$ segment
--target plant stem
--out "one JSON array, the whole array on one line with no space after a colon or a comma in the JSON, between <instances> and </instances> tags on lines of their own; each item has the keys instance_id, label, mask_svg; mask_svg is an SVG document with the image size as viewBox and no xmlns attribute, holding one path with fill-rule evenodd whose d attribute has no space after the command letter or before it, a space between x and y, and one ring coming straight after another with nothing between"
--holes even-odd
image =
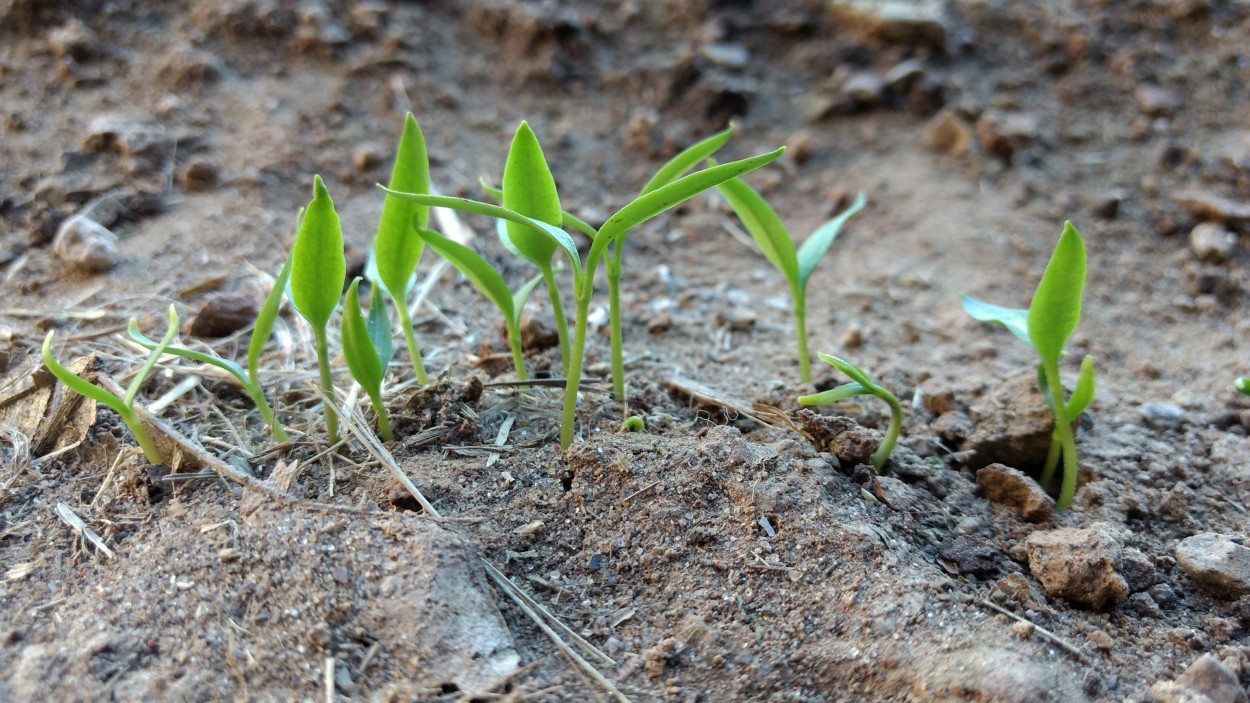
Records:
<instances>
[{"instance_id":1,"label":"plant stem","mask_svg":"<svg viewBox=\"0 0 1250 703\"><path fill-rule=\"evenodd\" d=\"M404 336L416 379L423 386L428 385L428 378L423 362L420 348L416 339L406 301L398 298L395 302Z\"/></svg>"},{"instance_id":2,"label":"plant stem","mask_svg":"<svg viewBox=\"0 0 1250 703\"><path fill-rule=\"evenodd\" d=\"M567 371L569 365L570 353L567 322L564 309L552 266L549 262L544 266L540 268L553 310L553 315L561 351L562 367Z\"/></svg>"},{"instance_id":3,"label":"plant stem","mask_svg":"<svg viewBox=\"0 0 1250 703\"><path fill-rule=\"evenodd\" d=\"M156 465L164 463L163 457L146 430L140 418L133 408L127 407L119 413L139 444L147 460L151 464Z\"/></svg>"},{"instance_id":4,"label":"plant stem","mask_svg":"<svg viewBox=\"0 0 1250 703\"><path fill-rule=\"evenodd\" d=\"M315 328L314 330L321 385L327 400L324 405L329 442L333 445L339 442L338 416L334 408L336 398L329 364L327 332L324 328Z\"/></svg>"},{"instance_id":5,"label":"plant stem","mask_svg":"<svg viewBox=\"0 0 1250 703\"><path fill-rule=\"evenodd\" d=\"M609 295L610 333L612 369L614 396L622 405L622 417L629 417L625 385L625 373L623 361L623 340L620 297L621 264L619 256L608 257L606 268ZM617 247L619 252L620 243Z\"/></svg>"},{"instance_id":6,"label":"plant stem","mask_svg":"<svg viewBox=\"0 0 1250 703\"><path fill-rule=\"evenodd\" d=\"M517 377L518 381L525 381L529 379L525 366L520 331L518 321L514 319L506 320L508 341L511 351Z\"/></svg>"},{"instance_id":7,"label":"plant stem","mask_svg":"<svg viewBox=\"0 0 1250 703\"><path fill-rule=\"evenodd\" d=\"M1064 472L1059 496L1056 502L1056 511L1062 512L1073 502L1076 490L1079 466L1077 459L1075 440L1070 420L1067 416L1057 361L1044 363L1044 371L1048 387L1051 389L1051 404L1055 419L1055 433L1059 439L1064 468Z\"/></svg>"},{"instance_id":8,"label":"plant stem","mask_svg":"<svg viewBox=\"0 0 1250 703\"><path fill-rule=\"evenodd\" d=\"M370 398L377 415L379 430L381 437L384 442L392 442L394 437L388 414L380 393L370 393Z\"/></svg>"},{"instance_id":9,"label":"plant stem","mask_svg":"<svg viewBox=\"0 0 1250 703\"><path fill-rule=\"evenodd\" d=\"M566 384L561 427L561 449L567 449L572 442L574 429L577 398L584 354L592 287L591 282L585 281L585 291L579 291L577 299L577 312L573 348L576 352L566 362ZM588 273L593 276L593 269Z\"/></svg>"},{"instance_id":10,"label":"plant stem","mask_svg":"<svg viewBox=\"0 0 1250 703\"><path fill-rule=\"evenodd\" d=\"M1061 444L1056 430L1052 430L1052 437L1039 482L1044 490L1049 490L1053 480L1055 469L1057 468L1060 455Z\"/></svg>"},{"instance_id":11,"label":"plant stem","mask_svg":"<svg viewBox=\"0 0 1250 703\"><path fill-rule=\"evenodd\" d=\"M791 290L792 304L794 313L798 354L800 369L800 379L802 383L811 383L810 357L808 345L806 326L806 308L805 295L802 289L795 287Z\"/></svg>"},{"instance_id":12,"label":"plant stem","mask_svg":"<svg viewBox=\"0 0 1250 703\"><path fill-rule=\"evenodd\" d=\"M903 420L903 410L899 401L893 394L876 394L880 398L886 401L891 411L891 418L882 443L870 458L870 462L878 471L883 468L899 437Z\"/></svg>"},{"instance_id":13,"label":"plant stem","mask_svg":"<svg viewBox=\"0 0 1250 703\"><path fill-rule=\"evenodd\" d=\"M283 427L278 421L257 380L251 378L245 385L245 389L264 421L268 425L275 440L280 443L285 443L289 439Z\"/></svg>"}]
</instances>

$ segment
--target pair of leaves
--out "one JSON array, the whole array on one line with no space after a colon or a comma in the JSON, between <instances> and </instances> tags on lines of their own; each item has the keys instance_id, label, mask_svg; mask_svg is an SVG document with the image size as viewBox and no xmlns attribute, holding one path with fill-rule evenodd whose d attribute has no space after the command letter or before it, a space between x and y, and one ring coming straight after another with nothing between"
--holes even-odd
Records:
<instances>
[{"instance_id":1,"label":"pair of leaves","mask_svg":"<svg viewBox=\"0 0 1250 703\"><path fill-rule=\"evenodd\" d=\"M340 220L329 194L320 176L314 176L314 196L307 207L293 245L291 255L290 290L292 302L298 311L319 331L323 332L339 303L346 274L346 264Z\"/></svg>"},{"instance_id":2,"label":"pair of leaves","mask_svg":"<svg viewBox=\"0 0 1250 703\"><path fill-rule=\"evenodd\" d=\"M893 393L876 383L861 369L849 361L823 353L817 353L820 359L833 366L851 378L850 382L824 392L799 397L798 402L802 405L815 405L835 402L855 396L864 395L874 395L889 404L891 414L891 420L881 444L870 458L870 463L879 470L883 468L899 437L903 419L903 413L901 404Z\"/></svg>"},{"instance_id":3,"label":"pair of leaves","mask_svg":"<svg viewBox=\"0 0 1250 703\"><path fill-rule=\"evenodd\" d=\"M555 181L536 136L526 121L522 121L516 132L505 164L500 197L503 207L532 219L551 225L563 224L563 214ZM514 221L505 221L503 241L510 250L545 270L549 268L558 243L525 225Z\"/></svg>"}]
</instances>

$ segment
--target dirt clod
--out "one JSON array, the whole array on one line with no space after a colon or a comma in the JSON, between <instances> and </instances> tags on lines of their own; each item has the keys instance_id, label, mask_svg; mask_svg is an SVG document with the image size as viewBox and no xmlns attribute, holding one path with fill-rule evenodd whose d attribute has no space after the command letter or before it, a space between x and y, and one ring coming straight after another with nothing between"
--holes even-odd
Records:
<instances>
[{"instance_id":1,"label":"dirt clod","mask_svg":"<svg viewBox=\"0 0 1250 703\"><path fill-rule=\"evenodd\" d=\"M200 309L190 321L188 332L193 336L204 338L220 338L235 333L254 321L259 310L259 306L254 296L244 292L223 292L208 295Z\"/></svg>"},{"instance_id":2,"label":"dirt clod","mask_svg":"<svg viewBox=\"0 0 1250 703\"><path fill-rule=\"evenodd\" d=\"M1223 597L1236 598L1250 593L1250 549L1235 542L1227 536L1213 533L1204 533L1183 539L1177 546L1175 554L1178 565L1198 584Z\"/></svg>"},{"instance_id":3,"label":"dirt clod","mask_svg":"<svg viewBox=\"0 0 1250 703\"><path fill-rule=\"evenodd\" d=\"M995 463L978 470L976 476L978 486L988 500L1014 509L1026 520L1032 522L1043 522L1048 518L1054 507L1054 500L1042 490L1040 486L1021 471L1001 464Z\"/></svg>"},{"instance_id":4,"label":"dirt clod","mask_svg":"<svg viewBox=\"0 0 1250 703\"><path fill-rule=\"evenodd\" d=\"M1106 526L1097 523L1089 528L1078 529L1064 528L1030 534L1026 542L1030 571L1041 583L1047 595L1099 608L1108 602L1124 598L1130 593L1126 581L1116 570L1122 546Z\"/></svg>"},{"instance_id":5,"label":"dirt clod","mask_svg":"<svg viewBox=\"0 0 1250 703\"><path fill-rule=\"evenodd\" d=\"M1158 703L1246 703L1249 699L1236 674L1228 669L1220 660L1211 654L1205 654L1188 667L1181 676L1171 682L1161 682L1154 685L1149 692L1152 699Z\"/></svg>"},{"instance_id":6,"label":"dirt clod","mask_svg":"<svg viewBox=\"0 0 1250 703\"><path fill-rule=\"evenodd\" d=\"M53 245L53 252L72 268L89 273L100 273L112 268L118 259L118 238L112 231L86 216L76 215L65 220L58 229Z\"/></svg>"}]
</instances>

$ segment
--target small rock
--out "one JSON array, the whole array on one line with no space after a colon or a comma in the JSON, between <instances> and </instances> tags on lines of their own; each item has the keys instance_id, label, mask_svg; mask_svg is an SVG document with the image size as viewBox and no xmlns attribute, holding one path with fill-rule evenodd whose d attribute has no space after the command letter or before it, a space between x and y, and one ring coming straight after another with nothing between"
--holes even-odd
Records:
<instances>
[{"instance_id":1,"label":"small rock","mask_svg":"<svg viewBox=\"0 0 1250 703\"><path fill-rule=\"evenodd\" d=\"M1029 656L1007 649L983 645L950 652L935 652L928 650L912 663L917 680L915 685L923 688L926 700L945 701L994 701L998 703L1032 703L1040 701L1070 701L1074 703L1088 699L1080 692L1076 678L1062 673L1058 665L1035 656Z\"/></svg>"},{"instance_id":2,"label":"small rock","mask_svg":"<svg viewBox=\"0 0 1250 703\"><path fill-rule=\"evenodd\" d=\"M1160 703L1247 703L1248 699L1246 691L1241 686L1237 675L1226 667L1214 655L1206 654L1193 663L1182 675L1172 682L1160 682L1151 687L1149 694L1151 699Z\"/></svg>"},{"instance_id":3,"label":"small rock","mask_svg":"<svg viewBox=\"0 0 1250 703\"><path fill-rule=\"evenodd\" d=\"M1054 422L1051 409L1037 387L1035 374L1027 373L1013 377L993 388L969 407L969 413L976 429L960 449L975 451L974 465L982 466L997 462L1010 466L1032 466L1041 464L1049 449Z\"/></svg>"},{"instance_id":4,"label":"small rock","mask_svg":"<svg viewBox=\"0 0 1250 703\"><path fill-rule=\"evenodd\" d=\"M840 345L843 349L852 350L860 348L863 344L864 338L863 332L861 328L857 326L851 326L846 329L840 340Z\"/></svg>"},{"instance_id":5,"label":"small rock","mask_svg":"<svg viewBox=\"0 0 1250 703\"><path fill-rule=\"evenodd\" d=\"M1054 500L1042 490L1040 486L1021 471L996 462L978 470L976 476L977 485L989 501L1015 509L1025 520L1036 523L1046 521L1054 507Z\"/></svg>"},{"instance_id":6,"label":"small rock","mask_svg":"<svg viewBox=\"0 0 1250 703\"><path fill-rule=\"evenodd\" d=\"M990 154L1004 158L1010 158L1014 152L1035 140L1040 126L1038 118L1034 115L1027 113L1009 113L1005 114L988 111L980 116L975 125L975 132L983 150Z\"/></svg>"},{"instance_id":7,"label":"small rock","mask_svg":"<svg viewBox=\"0 0 1250 703\"><path fill-rule=\"evenodd\" d=\"M881 103L885 90L885 83L881 77L875 73L868 71L860 71L851 75L842 86L841 91L848 98L860 109L871 109Z\"/></svg>"},{"instance_id":8,"label":"small rock","mask_svg":"<svg viewBox=\"0 0 1250 703\"><path fill-rule=\"evenodd\" d=\"M216 164L196 158L188 163L180 175L179 179L187 193L203 192L209 190L218 182L219 174L219 168Z\"/></svg>"},{"instance_id":9,"label":"small rock","mask_svg":"<svg viewBox=\"0 0 1250 703\"><path fill-rule=\"evenodd\" d=\"M972 132L966 123L951 108L943 108L930 119L924 130L923 142L926 147L933 151L953 156L959 156L966 153L972 141Z\"/></svg>"},{"instance_id":10,"label":"small rock","mask_svg":"<svg viewBox=\"0 0 1250 703\"><path fill-rule=\"evenodd\" d=\"M992 542L979 535L956 535L945 540L937 546L938 562L949 574L969 574L981 578L989 578L1001 574L1000 562L1003 556L1001 552Z\"/></svg>"},{"instance_id":11,"label":"small rock","mask_svg":"<svg viewBox=\"0 0 1250 703\"><path fill-rule=\"evenodd\" d=\"M925 46L946 52L948 32L945 22L946 3L942 0L837 0L829 4L836 21L852 30L883 41L915 46Z\"/></svg>"},{"instance_id":12,"label":"small rock","mask_svg":"<svg viewBox=\"0 0 1250 703\"><path fill-rule=\"evenodd\" d=\"M1080 529L1064 528L1030 534L1026 542L1030 571L1040 582L1047 595L1099 608L1108 602L1125 598L1129 593L1127 583L1116 571L1122 546L1110 533L1110 529L1104 523L1095 523L1089 528Z\"/></svg>"},{"instance_id":13,"label":"small rock","mask_svg":"<svg viewBox=\"0 0 1250 703\"><path fill-rule=\"evenodd\" d=\"M1188 416L1182 408L1173 404L1157 402L1149 402L1138 407L1137 411L1147 423L1158 428L1178 428L1188 422Z\"/></svg>"},{"instance_id":14,"label":"small rock","mask_svg":"<svg viewBox=\"0 0 1250 703\"><path fill-rule=\"evenodd\" d=\"M905 95L915 83L925 78L927 74L924 63L920 60L915 58L902 61L887 71L882 77L885 87L896 95Z\"/></svg>"},{"instance_id":15,"label":"small rock","mask_svg":"<svg viewBox=\"0 0 1250 703\"><path fill-rule=\"evenodd\" d=\"M1217 223L1205 222L1196 226L1190 233L1190 247L1194 254L1201 260L1213 263L1218 263L1228 260L1235 250L1237 243L1237 235Z\"/></svg>"},{"instance_id":16,"label":"small rock","mask_svg":"<svg viewBox=\"0 0 1250 703\"><path fill-rule=\"evenodd\" d=\"M1135 90L1134 97L1140 110L1147 115L1155 117L1165 117L1173 115L1182 103L1179 95L1173 91L1156 86L1142 85Z\"/></svg>"},{"instance_id":17,"label":"small rock","mask_svg":"<svg viewBox=\"0 0 1250 703\"><path fill-rule=\"evenodd\" d=\"M353 165L358 171L367 172L382 163L384 157L382 149L376 145L367 144L357 147L353 153L352 160Z\"/></svg>"},{"instance_id":18,"label":"small rock","mask_svg":"<svg viewBox=\"0 0 1250 703\"><path fill-rule=\"evenodd\" d=\"M206 51L183 45L170 50L157 76L173 88L183 90L215 82L220 79L224 71L224 67L220 59L215 55Z\"/></svg>"},{"instance_id":19,"label":"small rock","mask_svg":"<svg viewBox=\"0 0 1250 703\"><path fill-rule=\"evenodd\" d=\"M48 43L57 57L62 59L69 58L79 61L85 61L99 54L99 41L97 35L85 24L80 20L73 18L63 25L51 31L48 35Z\"/></svg>"},{"instance_id":20,"label":"small rock","mask_svg":"<svg viewBox=\"0 0 1250 703\"><path fill-rule=\"evenodd\" d=\"M1139 549L1131 547L1125 547L1122 552L1118 566L1118 571L1124 578L1130 589L1134 593L1144 591L1155 585L1158 579L1153 561Z\"/></svg>"},{"instance_id":21,"label":"small rock","mask_svg":"<svg viewBox=\"0 0 1250 703\"><path fill-rule=\"evenodd\" d=\"M91 151L115 151L127 159L126 168L133 173L144 173L164 170L173 154L175 144L162 125L119 114L98 115L90 124L84 147Z\"/></svg>"},{"instance_id":22,"label":"small rock","mask_svg":"<svg viewBox=\"0 0 1250 703\"><path fill-rule=\"evenodd\" d=\"M1091 205L1091 212L1096 216L1100 218L1109 220L1114 219L1118 216L1120 206L1125 197L1124 191L1117 190L1105 193L1095 198Z\"/></svg>"},{"instance_id":23,"label":"small rock","mask_svg":"<svg viewBox=\"0 0 1250 703\"><path fill-rule=\"evenodd\" d=\"M548 327L539 319L527 314L523 314L520 321L522 349L527 352L537 352L557 346L559 342L558 333L553 329Z\"/></svg>"},{"instance_id":24,"label":"small rock","mask_svg":"<svg viewBox=\"0 0 1250 703\"><path fill-rule=\"evenodd\" d=\"M65 220L59 228L53 243L53 253L72 267L79 270L91 273L98 273L108 270L115 264L118 257L118 238L114 233L102 225L82 215L76 215Z\"/></svg>"},{"instance_id":25,"label":"small rock","mask_svg":"<svg viewBox=\"0 0 1250 703\"><path fill-rule=\"evenodd\" d=\"M1098 629L1088 635L1088 641L1098 649L1105 652L1110 652L1114 646L1114 639L1104 630Z\"/></svg>"},{"instance_id":26,"label":"small rock","mask_svg":"<svg viewBox=\"0 0 1250 703\"><path fill-rule=\"evenodd\" d=\"M188 333L193 336L203 338L218 338L227 336L241 330L254 321L259 311L257 303L253 296L238 292L218 293L207 296L204 304L190 322Z\"/></svg>"},{"instance_id":27,"label":"small rock","mask_svg":"<svg viewBox=\"0 0 1250 703\"><path fill-rule=\"evenodd\" d=\"M1172 194L1173 200L1180 204L1191 214L1200 219L1218 221L1231 224L1250 222L1250 204L1221 197L1205 191L1187 190L1177 192Z\"/></svg>"},{"instance_id":28,"label":"small rock","mask_svg":"<svg viewBox=\"0 0 1250 703\"><path fill-rule=\"evenodd\" d=\"M1023 621L1018 621L1013 623L1012 628L1015 633L1022 639L1029 639L1033 634L1035 630L1035 626L1031 622Z\"/></svg>"},{"instance_id":29,"label":"small rock","mask_svg":"<svg viewBox=\"0 0 1250 703\"><path fill-rule=\"evenodd\" d=\"M704 46L700 52L703 57L711 63L724 68L741 68L747 65L750 59L749 50L741 44L725 42L714 42Z\"/></svg>"},{"instance_id":30,"label":"small rock","mask_svg":"<svg viewBox=\"0 0 1250 703\"><path fill-rule=\"evenodd\" d=\"M1203 533L1185 539L1177 545L1175 554L1177 562L1193 581L1220 596L1232 598L1250 594L1250 549L1234 542L1227 536L1214 533Z\"/></svg>"}]
</instances>

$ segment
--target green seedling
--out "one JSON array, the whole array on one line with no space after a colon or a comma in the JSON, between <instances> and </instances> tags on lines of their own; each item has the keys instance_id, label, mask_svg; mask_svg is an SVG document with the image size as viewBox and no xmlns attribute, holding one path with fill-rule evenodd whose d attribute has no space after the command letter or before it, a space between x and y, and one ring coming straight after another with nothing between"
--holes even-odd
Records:
<instances>
[{"instance_id":1,"label":"green seedling","mask_svg":"<svg viewBox=\"0 0 1250 703\"><path fill-rule=\"evenodd\" d=\"M307 207L291 252L290 294L293 306L313 327L322 389L329 401L324 407L330 444L337 444L339 440L338 419L334 409L335 397L329 362L327 328L329 320L338 305L346 276L346 265L340 221L327 189L319 176L314 176L314 196Z\"/></svg>"},{"instance_id":2,"label":"green seedling","mask_svg":"<svg viewBox=\"0 0 1250 703\"><path fill-rule=\"evenodd\" d=\"M522 309L527 299L544 277L540 273L515 292L511 292L502 276L481 256L471 249L428 229L423 229L418 232L427 245L442 256L466 277L469 282L485 297L494 303L503 315L509 343L518 380L528 380L522 350L520 323Z\"/></svg>"},{"instance_id":3,"label":"green seedling","mask_svg":"<svg viewBox=\"0 0 1250 703\"><path fill-rule=\"evenodd\" d=\"M1239 377L1234 382L1234 387L1243 394L1250 395L1250 377Z\"/></svg>"},{"instance_id":4,"label":"green seedling","mask_svg":"<svg viewBox=\"0 0 1250 703\"><path fill-rule=\"evenodd\" d=\"M1078 460L1072 423L1093 401L1096 386L1093 359L1087 355L1082 361L1077 382L1070 397L1065 401L1058 365L1064 353L1064 347L1079 323L1086 272L1086 252L1080 235L1070 222L1065 222L1064 230L1041 279L1028 309L1016 309L989 304L965 295L962 300L963 308L975 319L1002 325L1035 350L1039 357L1038 384L1054 415L1055 425L1040 482L1049 487L1061 457L1065 471L1055 509L1063 511L1074 499L1078 474Z\"/></svg>"},{"instance_id":5,"label":"green seedling","mask_svg":"<svg viewBox=\"0 0 1250 703\"><path fill-rule=\"evenodd\" d=\"M561 428L561 446L566 449L572 442L578 389L582 370L595 270L607 247L614 244L632 228L728 179L740 176L773 161L785 151L783 147L772 152L710 168L685 176L634 200L612 215L603 226L594 232L589 252L583 262L571 237L563 230L546 222L529 217L507 208L465 199L424 194L389 193L432 207L446 207L470 213L489 216L525 226L548 237L569 259L573 275L577 309L574 336L565 367L566 385Z\"/></svg>"},{"instance_id":6,"label":"green seedling","mask_svg":"<svg viewBox=\"0 0 1250 703\"><path fill-rule=\"evenodd\" d=\"M214 366L230 374L241 386L257 408L276 441L283 443L288 441L288 436L268 403L259 380L259 357L272 331L290 275L292 258L288 257L277 277L271 290L260 310L250 338L246 369L236 362L214 355L174 346L163 349L165 353ZM132 340L153 352L161 345L141 334L136 320L131 318L128 333ZM296 221L302 221L303 209Z\"/></svg>"},{"instance_id":7,"label":"green seedling","mask_svg":"<svg viewBox=\"0 0 1250 703\"><path fill-rule=\"evenodd\" d=\"M150 464L163 464L163 458L144 427L134 405L139 390L150 375L158 360L172 341L179 327L179 317L172 304L169 309L167 331L128 386L123 397L118 397L78 376L58 362L52 352L51 347L54 331L49 331L42 348L42 360L51 373L69 388L77 393L107 406L120 416L135 437Z\"/></svg>"},{"instance_id":8,"label":"green seedling","mask_svg":"<svg viewBox=\"0 0 1250 703\"><path fill-rule=\"evenodd\" d=\"M870 458L870 462L878 471L883 468L900 435L903 419L902 405L894 394L872 381L864 371L848 361L822 353L818 353L819 358L846 374L852 381L829 390L815 394L800 396L797 402L806 406L826 404L861 395L873 395L883 400L890 406L891 418L882 442Z\"/></svg>"},{"instance_id":9,"label":"green seedling","mask_svg":"<svg viewBox=\"0 0 1250 703\"><path fill-rule=\"evenodd\" d=\"M373 260L378 280L395 305L415 375L419 384L426 385L428 380L407 303L407 294L424 246L422 238L417 235L417 230L427 227L430 213L428 207L409 201L387 196L384 203L374 244ZM415 118L409 112L405 119L405 125L398 147L389 183L391 190L421 193L429 193L430 185L428 155L423 135Z\"/></svg>"},{"instance_id":10,"label":"green seedling","mask_svg":"<svg viewBox=\"0 0 1250 703\"><path fill-rule=\"evenodd\" d=\"M636 433L645 431L645 420L640 416L634 415L626 418L622 423L620 427L621 431Z\"/></svg>"},{"instance_id":11,"label":"green seedling","mask_svg":"<svg viewBox=\"0 0 1250 703\"><path fill-rule=\"evenodd\" d=\"M718 188L769 261L786 279L789 284L796 329L796 336L801 381L808 384L811 380L810 358L806 324L806 289L808 281L816 266L838 235L844 223L866 205L865 195L861 192L848 209L819 227L797 248L789 233L772 207L755 191L739 178L721 184Z\"/></svg>"},{"instance_id":12,"label":"green seedling","mask_svg":"<svg viewBox=\"0 0 1250 703\"><path fill-rule=\"evenodd\" d=\"M341 337L343 352L350 372L369 397L377 415L379 430L383 441L390 442L394 439L388 415L381 392L382 384L393 353L390 324L382 299L381 293L375 289L370 296L369 313L367 318L362 314L358 293L358 287L361 279L356 277L346 293L341 325Z\"/></svg>"}]
</instances>

